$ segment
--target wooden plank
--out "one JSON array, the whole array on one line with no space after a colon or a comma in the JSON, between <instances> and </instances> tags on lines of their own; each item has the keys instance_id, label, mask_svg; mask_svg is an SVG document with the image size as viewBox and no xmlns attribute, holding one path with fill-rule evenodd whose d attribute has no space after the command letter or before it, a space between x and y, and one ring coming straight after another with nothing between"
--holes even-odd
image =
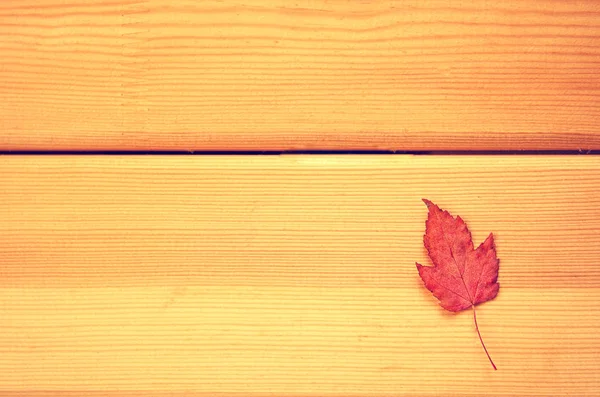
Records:
<instances>
[{"instance_id":1,"label":"wooden plank","mask_svg":"<svg viewBox=\"0 0 600 397\"><path fill-rule=\"evenodd\" d=\"M317 396L324 395L520 395L524 396L595 395L600 388L600 308L600 160L594 156L231 156L80 156L4 156L0 162L0 273L0 394L5 395L122 395L150 396L183 395ZM500 296L478 308L480 328L499 370L492 371L477 338L470 313L453 314L443 311L421 283L414 262L429 263L422 242L426 209L420 198L427 197L466 219L477 243L494 231L501 260Z\"/></svg>"},{"instance_id":2,"label":"wooden plank","mask_svg":"<svg viewBox=\"0 0 600 397\"><path fill-rule=\"evenodd\" d=\"M277 150L306 149L487 150L544 149L578 150L600 149L600 49L600 3L594 0L570 2L550 0L497 3L486 1L335 1L292 4L284 0L197 1L187 0L107 0L95 1L21 0L0 3L0 150Z\"/></svg>"}]
</instances>

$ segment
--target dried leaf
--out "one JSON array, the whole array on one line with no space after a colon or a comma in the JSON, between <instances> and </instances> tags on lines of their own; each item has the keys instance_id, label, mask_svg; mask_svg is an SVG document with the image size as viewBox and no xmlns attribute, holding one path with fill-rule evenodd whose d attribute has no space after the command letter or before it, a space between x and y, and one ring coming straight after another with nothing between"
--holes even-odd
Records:
<instances>
[{"instance_id":1,"label":"dried leaf","mask_svg":"<svg viewBox=\"0 0 600 397\"><path fill-rule=\"evenodd\" d=\"M483 342L477 323L475 305L488 301L496 297L500 286L497 282L499 266L499 261L496 255L493 234L489 235L485 241L475 250L471 235L464 221L459 217L454 218L450 213L441 209L429 200L423 199L429 210L424 239L424 244L433 263L432 267L415 264L425 285L439 301L443 308L450 311L458 312L472 307L476 330L482 345L494 369L496 368Z\"/></svg>"}]
</instances>

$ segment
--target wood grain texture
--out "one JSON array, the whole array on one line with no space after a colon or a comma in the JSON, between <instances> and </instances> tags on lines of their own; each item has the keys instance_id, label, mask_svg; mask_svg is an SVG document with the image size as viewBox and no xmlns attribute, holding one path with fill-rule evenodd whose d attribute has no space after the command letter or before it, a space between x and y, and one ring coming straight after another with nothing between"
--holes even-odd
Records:
<instances>
[{"instance_id":1,"label":"wood grain texture","mask_svg":"<svg viewBox=\"0 0 600 397\"><path fill-rule=\"evenodd\" d=\"M229 157L165 156L7 156L0 163L0 319L0 395L129 395L133 396L200 395L309 396L332 395L519 395L524 396L595 395L600 388L600 306L600 159L593 156L552 157L446 156L245 156ZM500 296L478 308L479 325L499 371L492 370L477 339L470 312L454 315L441 309L419 279L414 262L429 263L421 241L427 212L420 197L427 197L466 220L477 244L494 231L500 262Z\"/></svg>"},{"instance_id":2,"label":"wood grain texture","mask_svg":"<svg viewBox=\"0 0 600 397\"><path fill-rule=\"evenodd\" d=\"M309 1L296 4L283 0L252 1L132 0L71 1L47 0L1 1L0 7L0 150L233 150L368 149L429 150L600 149L600 49L600 3L595 0L581 1L531 0L505 3L485 1Z\"/></svg>"}]
</instances>

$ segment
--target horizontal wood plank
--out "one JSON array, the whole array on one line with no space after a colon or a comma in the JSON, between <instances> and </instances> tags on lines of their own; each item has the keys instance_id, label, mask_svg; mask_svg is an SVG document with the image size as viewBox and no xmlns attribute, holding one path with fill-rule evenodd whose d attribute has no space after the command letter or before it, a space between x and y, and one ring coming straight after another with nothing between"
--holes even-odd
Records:
<instances>
[{"instance_id":1,"label":"horizontal wood plank","mask_svg":"<svg viewBox=\"0 0 600 397\"><path fill-rule=\"evenodd\" d=\"M0 162L0 319L0 395L98 395L155 396L220 395L281 396L362 395L520 395L524 396L595 395L600 388L600 308L600 160L594 156L151 156L4 156ZM429 263L422 242L426 209L420 198L426 197L467 220L476 244L494 231L500 259L500 295L478 308L478 323L499 371L492 370L479 343L469 312L454 314L442 310L419 279L414 262Z\"/></svg>"},{"instance_id":2,"label":"horizontal wood plank","mask_svg":"<svg viewBox=\"0 0 600 397\"><path fill-rule=\"evenodd\" d=\"M44 0L21 0L0 2L0 150L271 150L318 149L469 150L600 150L600 48L600 3L594 0L569 2L551 0L496 3L485 1L339 1L290 3L284 0L253 1L131 0L72 1Z\"/></svg>"}]
</instances>

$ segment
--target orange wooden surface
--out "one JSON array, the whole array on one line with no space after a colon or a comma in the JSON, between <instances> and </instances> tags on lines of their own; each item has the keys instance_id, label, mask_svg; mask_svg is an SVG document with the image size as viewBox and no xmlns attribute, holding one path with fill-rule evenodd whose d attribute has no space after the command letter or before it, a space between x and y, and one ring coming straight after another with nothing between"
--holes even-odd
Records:
<instances>
[{"instance_id":1,"label":"orange wooden surface","mask_svg":"<svg viewBox=\"0 0 600 397\"><path fill-rule=\"evenodd\" d=\"M241 150L326 149L470 150L475 149L600 149L599 52L600 4L597 0L580 1L532 0L508 2L472 1L308 1L297 3L281 0L204 1L180 0L71 0L7 0L0 2L0 150Z\"/></svg>"},{"instance_id":2,"label":"orange wooden surface","mask_svg":"<svg viewBox=\"0 0 600 397\"><path fill-rule=\"evenodd\" d=\"M149 396L186 395L315 396L446 395L593 396L600 390L600 264L600 161L594 156L137 156L5 156L0 159L0 395L104 395ZM470 312L454 315L441 309L419 279L414 262L429 263L421 241L427 211L420 198L427 197L466 220L477 244L494 231L500 259L500 295L477 309L479 326L499 370L493 372L477 339Z\"/></svg>"}]
</instances>

